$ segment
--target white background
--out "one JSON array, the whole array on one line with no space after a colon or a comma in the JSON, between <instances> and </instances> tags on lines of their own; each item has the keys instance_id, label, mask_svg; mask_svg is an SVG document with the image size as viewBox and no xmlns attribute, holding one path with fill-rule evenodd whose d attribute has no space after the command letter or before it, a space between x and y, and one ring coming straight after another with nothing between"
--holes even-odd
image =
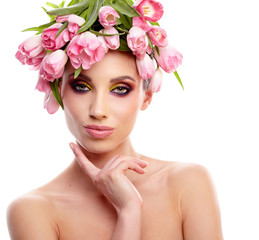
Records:
<instances>
[{"instance_id":1,"label":"white background","mask_svg":"<svg viewBox=\"0 0 259 240\"><path fill-rule=\"evenodd\" d=\"M183 64L178 71L186 89L182 91L173 74L165 75L163 87L160 93L156 94L149 109L140 114L132 139L136 149L140 152L153 157L174 161L193 162L204 165L210 172L216 185L222 216L223 229L225 238L230 240L259 239L258 225L259 207L259 178L258 169L259 153L258 149L259 137L259 116L258 112L259 102L259 75L258 71L259 41L259 22L258 5L256 0L213 0L160 0L165 9L165 14L159 24L167 30L171 42L184 56ZM33 90L37 81L37 73L30 71L14 58L18 45L33 33L20 33L22 29L47 23L48 18L39 7L45 6L45 0L4 1L1 5L1 35L0 39L1 59L0 104L1 114L0 189L1 193L0 204L0 239L9 239L6 226L5 215L6 207L10 201L21 194L41 185L53 178L69 164L73 156L67 144L73 139L66 128L62 110L51 116L42 108L43 94Z\"/></svg>"}]
</instances>

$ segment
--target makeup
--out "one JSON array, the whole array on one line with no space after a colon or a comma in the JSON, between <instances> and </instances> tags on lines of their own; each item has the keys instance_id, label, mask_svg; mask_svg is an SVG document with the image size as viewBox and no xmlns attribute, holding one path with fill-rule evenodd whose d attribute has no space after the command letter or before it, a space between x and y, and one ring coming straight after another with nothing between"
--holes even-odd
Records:
<instances>
[{"instance_id":1,"label":"makeup","mask_svg":"<svg viewBox=\"0 0 259 240\"><path fill-rule=\"evenodd\" d=\"M70 84L71 87L75 92L80 93L84 93L92 90L92 88L86 81L82 80L73 80L75 81L71 81Z\"/></svg>"},{"instance_id":2,"label":"makeup","mask_svg":"<svg viewBox=\"0 0 259 240\"><path fill-rule=\"evenodd\" d=\"M99 125L85 125L84 128L85 130L91 137L100 139L108 137L110 135L114 132L114 128L108 127L109 126Z\"/></svg>"}]
</instances>

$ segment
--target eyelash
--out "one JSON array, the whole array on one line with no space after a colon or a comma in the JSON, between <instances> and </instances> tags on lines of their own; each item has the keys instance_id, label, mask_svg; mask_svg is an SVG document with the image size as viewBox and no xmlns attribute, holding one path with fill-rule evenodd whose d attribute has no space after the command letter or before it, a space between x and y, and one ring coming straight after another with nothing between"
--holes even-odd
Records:
<instances>
[{"instance_id":1,"label":"eyelash","mask_svg":"<svg viewBox=\"0 0 259 240\"><path fill-rule=\"evenodd\" d=\"M124 96L128 94L129 94L132 89L132 87L127 84L123 83L118 83L110 88L110 92L119 96ZM84 93L92 90L92 87L84 81L81 80L78 80L71 82L70 85L73 90L78 93Z\"/></svg>"},{"instance_id":2,"label":"eyelash","mask_svg":"<svg viewBox=\"0 0 259 240\"><path fill-rule=\"evenodd\" d=\"M132 87L127 84L123 83L119 83L117 84L110 89L110 93L111 92L115 94L120 96L124 96L128 94L129 94L132 89Z\"/></svg>"},{"instance_id":3,"label":"eyelash","mask_svg":"<svg viewBox=\"0 0 259 240\"><path fill-rule=\"evenodd\" d=\"M78 80L76 81L74 81L70 83L70 85L75 92L82 93L87 92L91 90L92 90L91 86L84 81Z\"/></svg>"}]
</instances>

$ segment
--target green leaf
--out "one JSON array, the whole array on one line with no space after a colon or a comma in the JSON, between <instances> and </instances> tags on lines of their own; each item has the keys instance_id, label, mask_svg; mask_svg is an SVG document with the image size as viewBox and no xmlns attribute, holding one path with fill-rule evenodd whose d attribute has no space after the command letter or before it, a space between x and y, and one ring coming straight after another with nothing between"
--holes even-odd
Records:
<instances>
[{"instance_id":1,"label":"green leaf","mask_svg":"<svg viewBox=\"0 0 259 240\"><path fill-rule=\"evenodd\" d=\"M83 11L87 8L88 8L89 4L91 0L83 0L83 1L71 6L62 8L59 8L46 12L50 15L64 15L76 13Z\"/></svg>"},{"instance_id":2,"label":"green leaf","mask_svg":"<svg viewBox=\"0 0 259 240\"><path fill-rule=\"evenodd\" d=\"M122 26L115 26L115 28L119 31L126 33L130 32L126 29L122 28L123 24Z\"/></svg>"},{"instance_id":3,"label":"green leaf","mask_svg":"<svg viewBox=\"0 0 259 240\"><path fill-rule=\"evenodd\" d=\"M88 9L86 9L80 14L80 18L81 17L85 19L86 19L88 11Z\"/></svg>"},{"instance_id":4,"label":"green leaf","mask_svg":"<svg viewBox=\"0 0 259 240\"><path fill-rule=\"evenodd\" d=\"M129 17L135 17L133 16L139 17L141 16L127 1L123 0L114 0L112 4L109 2L107 2L107 6L108 5L114 8L116 11Z\"/></svg>"},{"instance_id":5,"label":"green leaf","mask_svg":"<svg viewBox=\"0 0 259 240\"><path fill-rule=\"evenodd\" d=\"M75 0L71 0L67 6L67 7L71 6L75 4L74 1Z\"/></svg>"},{"instance_id":6,"label":"green leaf","mask_svg":"<svg viewBox=\"0 0 259 240\"><path fill-rule=\"evenodd\" d=\"M155 48L157 52L158 56L160 56L160 54L159 49L156 45Z\"/></svg>"},{"instance_id":7,"label":"green leaf","mask_svg":"<svg viewBox=\"0 0 259 240\"><path fill-rule=\"evenodd\" d=\"M99 0L92 0L89 5L87 15L85 19L87 23L89 19L93 13L94 9L97 5L96 2Z\"/></svg>"},{"instance_id":8,"label":"green leaf","mask_svg":"<svg viewBox=\"0 0 259 240\"><path fill-rule=\"evenodd\" d=\"M27 29L22 30L22 32L31 31L37 31L41 33L44 29L49 27L55 23L55 21L52 21L52 22L38 26L38 27L27 28Z\"/></svg>"},{"instance_id":9,"label":"green leaf","mask_svg":"<svg viewBox=\"0 0 259 240\"><path fill-rule=\"evenodd\" d=\"M125 39L121 37L120 40L120 48L119 46L118 50L123 51L131 51L127 44L127 43L126 39Z\"/></svg>"},{"instance_id":10,"label":"green leaf","mask_svg":"<svg viewBox=\"0 0 259 240\"><path fill-rule=\"evenodd\" d=\"M45 11L43 12L47 13L47 9L43 7L40 7Z\"/></svg>"},{"instance_id":11,"label":"green leaf","mask_svg":"<svg viewBox=\"0 0 259 240\"><path fill-rule=\"evenodd\" d=\"M132 26L132 25L129 21L127 17L128 16L126 16L122 14L118 14L120 15L120 19L119 19L126 29L129 30Z\"/></svg>"},{"instance_id":12,"label":"green leaf","mask_svg":"<svg viewBox=\"0 0 259 240\"><path fill-rule=\"evenodd\" d=\"M48 16L50 19L50 21L54 21L55 19L55 17L53 16L48 15L47 10L46 8L42 7L41 7Z\"/></svg>"},{"instance_id":13,"label":"green leaf","mask_svg":"<svg viewBox=\"0 0 259 240\"><path fill-rule=\"evenodd\" d=\"M60 79L56 79L52 82L50 82L50 86L53 94L57 101L61 107L63 109L64 109L63 104L59 91L59 83Z\"/></svg>"},{"instance_id":14,"label":"green leaf","mask_svg":"<svg viewBox=\"0 0 259 240\"><path fill-rule=\"evenodd\" d=\"M59 6L59 8L64 7L65 1L66 0L64 0L59 4L58 8Z\"/></svg>"},{"instance_id":15,"label":"green leaf","mask_svg":"<svg viewBox=\"0 0 259 240\"><path fill-rule=\"evenodd\" d=\"M148 39L148 43L150 48L153 49L154 47L148 35L146 35Z\"/></svg>"},{"instance_id":16,"label":"green leaf","mask_svg":"<svg viewBox=\"0 0 259 240\"><path fill-rule=\"evenodd\" d=\"M160 26L158 22L150 22L151 25L156 26Z\"/></svg>"},{"instance_id":17,"label":"green leaf","mask_svg":"<svg viewBox=\"0 0 259 240\"><path fill-rule=\"evenodd\" d=\"M55 8L59 8L59 6L55 4L48 2L46 4L47 6L57 9Z\"/></svg>"},{"instance_id":18,"label":"green leaf","mask_svg":"<svg viewBox=\"0 0 259 240\"><path fill-rule=\"evenodd\" d=\"M74 75L74 79L76 79L80 74L82 70L82 64L77 70L76 68Z\"/></svg>"},{"instance_id":19,"label":"green leaf","mask_svg":"<svg viewBox=\"0 0 259 240\"><path fill-rule=\"evenodd\" d=\"M79 29L78 33L81 33L85 31L91 27L96 20L98 16L99 12L99 10L103 4L104 0L94 0L97 1L97 2L94 7L90 17L89 16L89 20L83 24L81 28ZM90 13L89 11L88 14Z\"/></svg>"},{"instance_id":20,"label":"green leaf","mask_svg":"<svg viewBox=\"0 0 259 240\"><path fill-rule=\"evenodd\" d=\"M57 32L55 36L56 39L62 31L68 26L68 22L65 22L60 28Z\"/></svg>"},{"instance_id":21,"label":"green leaf","mask_svg":"<svg viewBox=\"0 0 259 240\"><path fill-rule=\"evenodd\" d=\"M33 27L29 28L22 30L22 32L31 31L37 31L41 32L39 31L43 30L38 27Z\"/></svg>"},{"instance_id":22,"label":"green leaf","mask_svg":"<svg viewBox=\"0 0 259 240\"><path fill-rule=\"evenodd\" d=\"M182 87L183 91L184 89L184 87L180 78L176 70L174 73L174 74L176 77L178 81Z\"/></svg>"},{"instance_id":23,"label":"green leaf","mask_svg":"<svg viewBox=\"0 0 259 240\"><path fill-rule=\"evenodd\" d=\"M128 4L132 6L134 3L134 1L132 0L125 0L129 3Z\"/></svg>"}]
</instances>

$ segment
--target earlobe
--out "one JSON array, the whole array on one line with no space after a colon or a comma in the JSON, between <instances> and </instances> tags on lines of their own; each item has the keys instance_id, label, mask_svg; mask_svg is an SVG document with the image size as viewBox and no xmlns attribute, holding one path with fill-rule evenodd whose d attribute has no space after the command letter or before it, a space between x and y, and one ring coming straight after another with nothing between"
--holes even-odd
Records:
<instances>
[{"instance_id":1,"label":"earlobe","mask_svg":"<svg viewBox=\"0 0 259 240\"><path fill-rule=\"evenodd\" d=\"M153 93L151 89L147 90L145 93L145 97L143 103L141 107L141 111L142 110L148 109L147 108L151 102L152 100Z\"/></svg>"}]
</instances>

